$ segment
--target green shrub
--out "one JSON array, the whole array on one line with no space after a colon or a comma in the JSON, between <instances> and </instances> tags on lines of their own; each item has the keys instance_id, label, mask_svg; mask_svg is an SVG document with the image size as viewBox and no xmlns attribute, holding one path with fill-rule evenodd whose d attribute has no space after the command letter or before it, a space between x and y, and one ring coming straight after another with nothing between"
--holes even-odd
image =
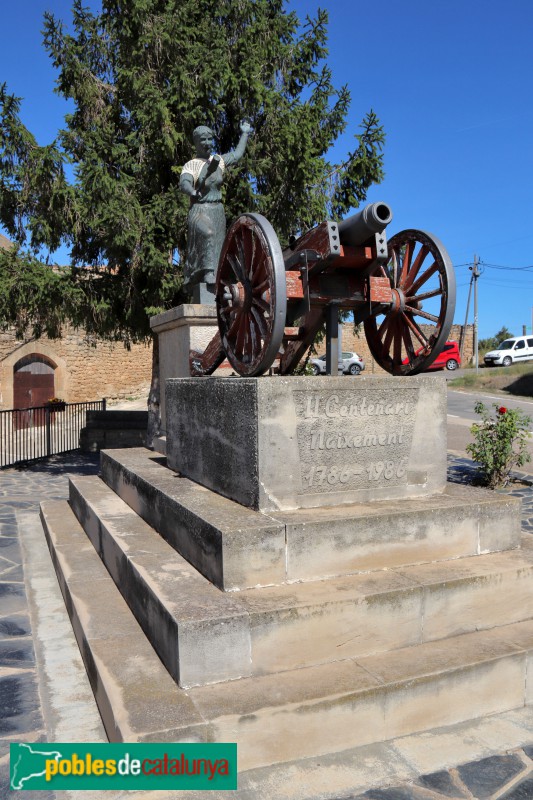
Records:
<instances>
[{"instance_id":1,"label":"green shrub","mask_svg":"<svg viewBox=\"0 0 533 800\"><path fill-rule=\"evenodd\" d=\"M470 429L475 441L467 445L466 450L480 466L484 484L492 489L507 485L512 467L520 467L531 460L526 444L529 434L528 429L532 419L519 409L511 409L493 404L495 410L493 415L482 402L476 402L475 412L481 416L481 422L473 424Z\"/></svg>"}]
</instances>

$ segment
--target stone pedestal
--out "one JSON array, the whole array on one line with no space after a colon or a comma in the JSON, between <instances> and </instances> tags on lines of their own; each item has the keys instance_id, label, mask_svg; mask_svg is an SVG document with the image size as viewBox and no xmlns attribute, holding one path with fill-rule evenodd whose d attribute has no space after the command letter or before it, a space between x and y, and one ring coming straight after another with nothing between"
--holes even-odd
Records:
<instances>
[{"instance_id":1,"label":"stone pedestal","mask_svg":"<svg viewBox=\"0 0 533 800\"><path fill-rule=\"evenodd\" d=\"M166 408L164 388L167 380L171 378L181 378L190 376L189 363L189 352L192 348L202 353L218 330L216 309L215 305L201 304L184 304L151 318L150 325L153 332L158 335L159 345L159 375L161 390L161 432L164 437L166 433Z\"/></svg>"},{"instance_id":2,"label":"stone pedestal","mask_svg":"<svg viewBox=\"0 0 533 800\"><path fill-rule=\"evenodd\" d=\"M360 502L428 496L443 491L446 484L446 384L443 376L425 376L407 377L267 377L232 380L215 378L174 379L167 382L166 398L167 420L167 458L170 468L202 485L255 510L266 511L319 507Z\"/></svg>"}]
</instances>

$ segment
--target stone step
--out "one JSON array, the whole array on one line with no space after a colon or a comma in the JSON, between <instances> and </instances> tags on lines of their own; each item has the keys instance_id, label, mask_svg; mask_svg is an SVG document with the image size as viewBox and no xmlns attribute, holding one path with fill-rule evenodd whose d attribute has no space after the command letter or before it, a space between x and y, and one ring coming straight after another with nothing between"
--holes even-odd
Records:
<instances>
[{"instance_id":1,"label":"stone step","mask_svg":"<svg viewBox=\"0 0 533 800\"><path fill-rule=\"evenodd\" d=\"M251 674L250 629L248 612L235 593L225 593L214 586L181 556L96 476L72 478L70 482L70 506L54 509L45 508L43 512L48 529L53 533L63 520L74 513L118 588L147 636L175 681L184 686L234 679Z\"/></svg>"},{"instance_id":2,"label":"stone step","mask_svg":"<svg viewBox=\"0 0 533 800\"><path fill-rule=\"evenodd\" d=\"M250 614L252 665L252 674L273 673L321 663L387 652L392 660L397 649L481 630L487 630L533 618L533 537L524 536L522 550L471 557L432 564L404 567L333 579L242 591L238 597Z\"/></svg>"},{"instance_id":3,"label":"stone step","mask_svg":"<svg viewBox=\"0 0 533 800\"><path fill-rule=\"evenodd\" d=\"M41 513L45 534L67 609L107 735L112 742L129 741L205 741L207 737L207 723L188 696L174 682L146 638L85 533L64 501L42 502Z\"/></svg>"},{"instance_id":4,"label":"stone step","mask_svg":"<svg viewBox=\"0 0 533 800\"><path fill-rule=\"evenodd\" d=\"M224 593L213 586L180 556L97 477L71 478L69 503L149 639L174 678L183 686L199 685L252 675L276 672L390 650L463 633L524 620L533 616L533 548L525 536L525 550L471 557L429 565L412 566L338 578Z\"/></svg>"},{"instance_id":5,"label":"stone step","mask_svg":"<svg viewBox=\"0 0 533 800\"><path fill-rule=\"evenodd\" d=\"M249 510L185 478L181 478L164 466L165 458L142 447L101 453L101 470L104 481L143 519L156 529L166 541L212 583L225 590L260 584L281 583L285 578L285 530L283 524L266 515Z\"/></svg>"},{"instance_id":6,"label":"stone step","mask_svg":"<svg viewBox=\"0 0 533 800\"><path fill-rule=\"evenodd\" d=\"M163 457L141 447L102 453L102 478L124 501L209 580L224 591L339 576L380 569L439 561L518 548L520 541L520 503L518 499L471 487L448 484L444 492L427 497L281 512L262 513L247 509L169 470Z\"/></svg>"},{"instance_id":7,"label":"stone step","mask_svg":"<svg viewBox=\"0 0 533 800\"><path fill-rule=\"evenodd\" d=\"M533 703L533 622L527 621L404 648L394 651L266 675L180 690L165 670L76 519L62 502L43 503L43 517L54 564L106 731L111 741L237 741L240 771L327 754L514 709Z\"/></svg>"},{"instance_id":8,"label":"stone step","mask_svg":"<svg viewBox=\"0 0 533 800\"><path fill-rule=\"evenodd\" d=\"M533 702L533 681L531 677L533 658L533 622L529 621L487 631L465 634L438 642L422 644L388 653L236 681L191 689L188 694L198 711L210 719L210 731L215 741L237 741L240 770L329 753L457 723L524 706Z\"/></svg>"}]
</instances>

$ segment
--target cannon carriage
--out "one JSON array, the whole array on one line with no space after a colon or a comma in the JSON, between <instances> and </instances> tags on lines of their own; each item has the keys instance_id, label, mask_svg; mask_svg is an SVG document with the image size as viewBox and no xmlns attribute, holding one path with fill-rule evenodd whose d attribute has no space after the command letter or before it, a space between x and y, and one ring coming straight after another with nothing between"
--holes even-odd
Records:
<instances>
[{"instance_id":1,"label":"cannon carriage","mask_svg":"<svg viewBox=\"0 0 533 800\"><path fill-rule=\"evenodd\" d=\"M396 234L388 241L385 230L392 218L391 207L381 202L367 205L363 210L341 222L325 221L301 236L283 250L270 223L260 214L250 213L240 216L229 228L221 251L216 282L216 300L219 331L203 354L191 352L191 375L210 375L226 357L238 375L253 377L265 373L277 362L276 372L289 375L295 368L325 321L329 373L337 371L337 330L339 309L352 311L355 323L362 323L371 353L381 367L393 375L413 375L427 368L442 350L452 325L455 305L455 277L449 257L440 241L431 234L411 229Z\"/></svg>"}]
</instances>

